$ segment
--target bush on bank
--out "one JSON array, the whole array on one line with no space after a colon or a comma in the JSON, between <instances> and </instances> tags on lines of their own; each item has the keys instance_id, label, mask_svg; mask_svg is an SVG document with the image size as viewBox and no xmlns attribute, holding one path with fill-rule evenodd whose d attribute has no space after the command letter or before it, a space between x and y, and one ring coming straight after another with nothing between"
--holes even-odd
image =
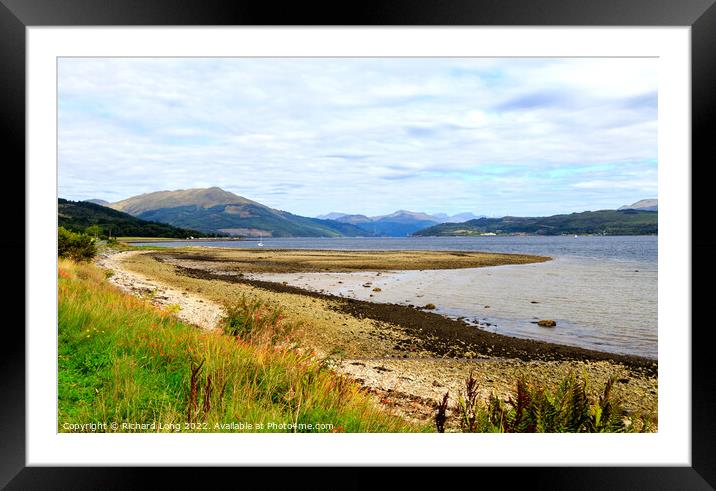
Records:
<instances>
[{"instance_id":1,"label":"bush on bank","mask_svg":"<svg viewBox=\"0 0 716 491\"><path fill-rule=\"evenodd\" d=\"M97 250L94 238L86 234L80 233L75 233L68 230L63 227L58 227L58 256L61 258L68 258L78 262L89 261L96 255Z\"/></svg>"}]
</instances>

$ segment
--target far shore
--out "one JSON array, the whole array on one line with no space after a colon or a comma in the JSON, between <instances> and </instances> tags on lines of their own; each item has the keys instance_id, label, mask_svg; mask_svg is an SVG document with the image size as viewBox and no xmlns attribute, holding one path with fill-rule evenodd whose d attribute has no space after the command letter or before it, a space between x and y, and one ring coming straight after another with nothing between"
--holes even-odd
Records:
<instances>
[{"instance_id":1,"label":"far shore","mask_svg":"<svg viewBox=\"0 0 716 491\"><path fill-rule=\"evenodd\" d=\"M155 237L116 237L116 240L127 243L148 242L195 242L218 241L243 241L248 240L247 238L237 237L225 237L179 238Z\"/></svg>"},{"instance_id":2,"label":"far shore","mask_svg":"<svg viewBox=\"0 0 716 491\"><path fill-rule=\"evenodd\" d=\"M536 234L521 232L514 233L468 233L464 234L394 237L389 236L323 237L263 237L263 240L304 239L390 239L413 238L442 238L451 237L455 238L494 237L571 237L575 236L582 237L637 237L658 236L658 234L630 234L616 235L592 233L567 233L555 235ZM227 237L185 238L147 237L117 237L117 240L128 243L143 242L200 242L215 241L219 242L228 241L255 241L262 238L259 236L231 236Z\"/></svg>"}]
</instances>

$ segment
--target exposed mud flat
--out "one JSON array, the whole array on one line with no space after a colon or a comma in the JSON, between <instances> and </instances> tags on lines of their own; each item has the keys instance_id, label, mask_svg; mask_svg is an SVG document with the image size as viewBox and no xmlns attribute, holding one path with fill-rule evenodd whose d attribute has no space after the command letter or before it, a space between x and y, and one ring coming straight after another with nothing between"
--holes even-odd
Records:
<instances>
[{"instance_id":1,"label":"exposed mud flat","mask_svg":"<svg viewBox=\"0 0 716 491\"><path fill-rule=\"evenodd\" d=\"M205 268L211 268L212 263L229 272L240 273L342 272L364 271L443 269L473 268L478 267L512 264L526 264L551 260L547 256L459 251L346 251L324 250L241 249L203 248L195 247L162 252L154 257L181 258L182 262L198 264Z\"/></svg>"}]
</instances>

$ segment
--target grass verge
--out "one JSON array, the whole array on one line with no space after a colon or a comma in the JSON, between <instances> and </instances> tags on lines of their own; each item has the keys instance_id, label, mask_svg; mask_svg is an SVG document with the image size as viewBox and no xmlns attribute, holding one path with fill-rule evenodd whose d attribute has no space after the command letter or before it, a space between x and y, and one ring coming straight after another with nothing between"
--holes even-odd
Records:
<instances>
[{"instance_id":1,"label":"grass verge","mask_svg":"<svg viewBox=\"0 0 716 491\"><path fill-rule=\"evenodd\" d=\"M431 431L428 426L413 425L379 408L357 384L326 369L310 354L297 349L295 343L286 342L291 326L281 325L282 319L261 305L249 304L233 313L235 319L242 319L241 329L233 335L203 331L180 322L168 311L159 310L145 301L120 292L106 281L106 273L93 265L60 260L58 274L59 330L58 349L58 431L83 431L82 423L107 422L102 431L231 431L394 432ZM250 319L251 336L241 335Z\"/></svg>"}]
</instances>

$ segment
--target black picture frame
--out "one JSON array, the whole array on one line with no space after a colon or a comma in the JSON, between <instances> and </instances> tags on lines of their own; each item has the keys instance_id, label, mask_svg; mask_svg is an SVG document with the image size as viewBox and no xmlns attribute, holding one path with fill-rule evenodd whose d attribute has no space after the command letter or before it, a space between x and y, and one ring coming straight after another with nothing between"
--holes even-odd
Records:
<instances>
[{"instance_id":1,"label":"black picture frame","mask_svg":"<svg viewBox=\"0 0 716 491\"><path fill-rule=\"evenodd\" d=\"M4 257L28 259L24 237L25 219L21 221L17 202L25 206L24 185L25 133L25 93L26 27L37 26L289 25L338 26L376 25L507 26L691 26L692 127L692 158L691 164L692 186L692 264L699 264L692 272L692 312L708 303L709 287L695 288L697 276L707 281L716 272L711 259L716 251L716 240L709 237L710 223L698 220L709 207L709 179L702 178L709 165L713 123L716 111L716 0L451 0L388 0L333 3L333 11L317 3L289 2L279 8L270 2L247 1L195 0L0 0L0 85L2 137L5 179L18 194L14 199L15 211L6 217L6 225L11 232L0 246ZM527 477L539 487L546 483L552 489L716 489L716 387L708 337L713 321L698 322L694 314L691 327L692 349L692 467L616 467L522 468L516 469L480 468L480 481L493 476L508 484ZM127 489L144 484L154 469L26 467L25 455L25 340L22 330L6 326L0 365L0 415L0 485L12 489ZM190 487L206 481L198 469L172 469L171 477ZM7 293L7 305L19 312L20 298L33 293L18 287ZM8 261L5 272L15 278L25 278L17 259ZM349 485L368 485L373 480L354 469ZM334 470L326 470L319 479L344 487L345 480L330 476ZM420 469L412 469L404 482L423 478ZM214 478L231 471L212 469ZM262 469L266 477L275 476L275 470Z\"/></svg>"}]
</instances>

